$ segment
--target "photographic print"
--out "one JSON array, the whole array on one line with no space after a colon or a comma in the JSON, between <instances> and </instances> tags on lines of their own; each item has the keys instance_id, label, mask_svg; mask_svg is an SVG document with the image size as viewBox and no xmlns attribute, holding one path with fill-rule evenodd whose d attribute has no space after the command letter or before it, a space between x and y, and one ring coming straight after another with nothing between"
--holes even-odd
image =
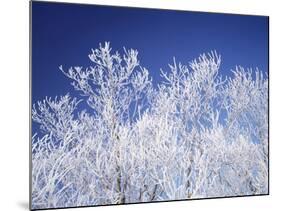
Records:
<instances>
[{"instance_id":1,"label":"photographic print","mask_svg":"<svg viewBox=\"0 0 281 211\"><path fill-rule=\"evenodd\" d=\"M261 16L125 7L31 1L30 6L31 79L30 192L30 210L126 204L261 195L269 195L269 80L268 49L269 17Z\"/></svg>"}]
</instances>

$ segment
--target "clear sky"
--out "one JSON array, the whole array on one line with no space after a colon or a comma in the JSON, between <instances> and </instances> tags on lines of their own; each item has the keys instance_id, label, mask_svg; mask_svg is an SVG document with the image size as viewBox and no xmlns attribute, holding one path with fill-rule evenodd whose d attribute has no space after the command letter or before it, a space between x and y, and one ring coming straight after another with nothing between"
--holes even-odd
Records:
<instances>
[{"instance_id":1,"label":"clear sky","mask_svg":"<svg viewBox=\"0 0 281 211\"><path fill-rule=\"evenodd\" d=\"M223 75L231 75L230 69L234 69L237 64L246 67L258 68L264 72L268 72L268 17L194 12L118 7L111 7L90 5L38 2L34 1L32 5L32 97L33 103L47 96L51 97L63 95L69 92L73 97L78 94L70 84L70 79L66 78L59 69L60 64L66 69L72 66L87 66L91 65L88 55L92 48L97 48L99 43L110 41L113 51L117 50L122 53L122 47L138 49L141 65L147 68L156 85L161 80L159 69L169 70L167 64L173 62L173 57L185 64L197 57L202 53L215 50L222 55L222 64L220 72Z\"/></svg>"}]
</instances>

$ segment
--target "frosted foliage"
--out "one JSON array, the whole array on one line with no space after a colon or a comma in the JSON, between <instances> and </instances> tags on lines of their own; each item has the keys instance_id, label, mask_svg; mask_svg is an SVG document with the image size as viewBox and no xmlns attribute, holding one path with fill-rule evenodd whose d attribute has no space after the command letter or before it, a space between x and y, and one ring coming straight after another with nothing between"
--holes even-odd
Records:
<instances>
[{"instance_id":1,"label":"frosted foliage","mask_svg":"<svg viewBox=\"0 0 281 211\"><path fill-rule=\"evenodd\" d=\"M72 98L69 94L54 99L48 98L33 104L32 118L35 123L40 125L40 132L32 137L32 209L143 202L167 200L264 194L268 193L268 80L259 69L255 71L237 67L231 77L222 77L219 73L221 58L216 52L201 55L187 65L180 64L174 59L169 71L159 70L163 80L156 86L152 87L152 80L147 69L139 65L137 50L124 50L123 55L112 51L108 42L91 51L89 57L93 65L87 68L79 67L72 67L67 70L60 68L64 75L71 80L74 87L81 95L81 99ZM84 99L90 107L86 110L77 109L78 105Z\"/></svg>"}]
</instances>

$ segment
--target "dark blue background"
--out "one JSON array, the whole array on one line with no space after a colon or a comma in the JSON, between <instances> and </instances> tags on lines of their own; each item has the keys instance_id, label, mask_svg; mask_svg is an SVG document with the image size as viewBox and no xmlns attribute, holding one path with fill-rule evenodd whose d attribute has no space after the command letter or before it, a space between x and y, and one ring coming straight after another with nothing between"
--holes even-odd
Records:
<instances>
[{"instance_id":1,"label":"dark blue background","mask_svg":"<svg viewBox=\"0 0 281 211\"><path fill-rule=\"evenodd\" d=\"M215 50L222 55L221 75L231 75L230 69L234 69L237 64L246 67L257 67L264 72L268 72L268 17L192 12L134 8L112 7L88 5L40 2L32 2L32 101L42 100L47 96L51 97L63 95L70 92L73 97L78 94L70 84L70 80L64 76L58 67L62 64L65 70L72 66L87 66L91 65L88 55L92 48L97 48L99 43L110 41L113 49L122 52L122 47L137 49L142 66L148 68L155 85L161 80L159 69L169 70L167 64L173 62L173 55L179 61L186 64L192 59L196 58L199 54Z\"/></svg>"}]
</instances>

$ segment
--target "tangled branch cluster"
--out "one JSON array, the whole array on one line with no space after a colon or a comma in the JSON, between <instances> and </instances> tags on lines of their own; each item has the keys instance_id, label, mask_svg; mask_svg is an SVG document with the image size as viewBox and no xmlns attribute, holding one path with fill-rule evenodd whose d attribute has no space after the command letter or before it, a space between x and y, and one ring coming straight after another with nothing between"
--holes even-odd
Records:
<instances>
[{"instance_id":1,"label":"tangled branch cluster","mask_svg":"<svg viewBox=\"0 0 281 211\"><path fill-rule=\"evenodd\" d=\"M64 75L71 80L72 84L89 106L89 111L77 111L77 106L81 101L67 95L54 99L48 98L33 105L32 116L34 123L39 123L43 136L33 135L32 140L32 209L141 202L198 198L263 194L268 192L268 79L258 70L254 72L238 67L233 72L233 77L223 77L218 74L222 58L215 52L205 54L190 62L188 66L175 62L169 66L171 71L161 71L162 81L154 88L148 70L140 66L137 51L124 49L124 54L113 53L108 42L91 51L89 57L93 64L90 68L72 67L67 70L60 68Z\"/></svg>"}]
</instances>

